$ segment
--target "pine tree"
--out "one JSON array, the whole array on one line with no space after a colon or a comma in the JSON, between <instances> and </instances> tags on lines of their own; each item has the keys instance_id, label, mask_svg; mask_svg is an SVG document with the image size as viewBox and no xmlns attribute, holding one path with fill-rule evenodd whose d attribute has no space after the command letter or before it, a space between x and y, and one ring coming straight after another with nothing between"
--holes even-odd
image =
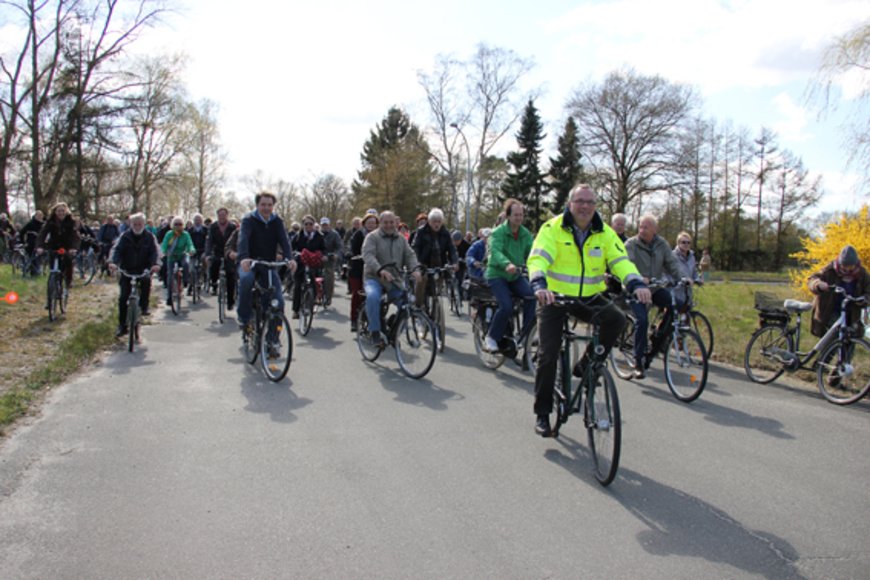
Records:
<instances>
[{"instance_id":1,"label":"pine tree","mask_svg":"<svg viewBox=\"0 0 870 580\"><path fill-rule=\"evenodd\" d=\"M526 223L533 231L537 231L542 221L541 217L544 195L546 191L544 179L539 167L539 161L542 150L541 142L546 136L537 110L531 98L524 111L520 129L516 136L519 150L508 154L509 173L502 186L503 199L514 198L522 202L526 209Z\"/></svg>"},{"instance_id":2,"label":"pine tree","mask_svg":"<svg viewBox=\"0 0 870 580\"><path fill-rule=\"evenodd\" d=\"M580 161L581 155L579 148L578 129L573 117L569 117L565 125L564 132L558 139L558 157L550 159L550 186L555 195L554 199L548 204L550 211L558 215L564 211L571 189L583 180L584 172Z\"/></svg>"}]
</instances>

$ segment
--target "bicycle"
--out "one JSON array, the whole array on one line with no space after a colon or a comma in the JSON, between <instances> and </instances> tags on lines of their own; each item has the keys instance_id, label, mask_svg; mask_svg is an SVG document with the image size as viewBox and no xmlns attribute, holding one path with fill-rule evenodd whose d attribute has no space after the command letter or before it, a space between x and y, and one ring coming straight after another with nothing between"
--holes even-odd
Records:
<instances>
[{"instance_id":1,"label":"bicycle","mask_svg":"<svg viewBox=\"0 0 870 580\"><path fill-rule=\"evenodd\" d=\"M217 291L218 309L218 319L221 324L225 323L228 300L228 290L225 267L225 259L221 257L222 258L217 258L219 261L219 271Z\"/></svg>"},{"instance_id":2,"label":"bicycle","mask_svg":"<svg viewBox=\"0 0 870 580\"><path fill-rule=\"evenodd\" d=\"M76 257L76 269L79 275L79 278L86 287L93 279L97 271L98 266L97 261L98 261L92 245L94 240L90 238L82 238L82 247L87 246L87 250L83 250L78 253Z\"/></svg>"},{"instance_id":3,"label":"bicycle","mask_svg":"<svg viewBox=\"0 0 870 580\"><path fill-rule=\"evenodd\" d=\"M562 340L557 371L557 382L554 388L554 400L552 437L558 437L562 425L566 423L572 414L581 413L587 433L588 444L593 460L595 478L604 486L609 485L615 477L618 469L621 449L621 415L618 396L615 383L607 368L604 356L604 346L600 344L600 326L593 317L591 333L579 334L574 331L567 315L563 323ZM577 341L591 342L593 355L584 366L582 376L578 380L576 388L572 391L573 354L577 349L575 345ZM582 299L560 295L556 295L554 304L567 305L583 304Z\"/></svg>"},{"instance_id":4,"label":"bicycle","mask_svg":"<svg viewBox=\"0 0 870 580\"><path fill-rule=\"evenodd\" d=\"M140 280L151 277L151 272L148 268L140 274L131 274L122 269L118 269L121 275L131 279L131 291L127 301L127 317L126 324L128 331L128 352L133 352L136 343L140 342L140 309L139 305L140 293Z\"/></svg>"},{"instance_id":5,"label":"bicycle","mask_svg":"<svg viewBox=\"0 0 870 580\"><path fill-rule=\"evenodd\" d=\"M190 279L188 288L188 292L191 298L191 304L194 305L201 301L201 265L199 256L192 256L191 260L190 275Z\"/></svg>"},{"instance_id":6,"label":"bicycle","mask_svg":"<svg viewBox=\"0 0 870 580\"><path fill-rule=\"evenodd\" d=\"M414 294L410 290L410 272L404 271L401 276L401 284L393 283L401 292L401 297L391 302L386 291L381 299L380 310L383 333L386 337L386 343L394 347L398 364L403 373L410 378L419 379L426 375L433 366L436 354L435 325L422 309L414 303ZM366 361L374 362L387 346L368 331L368 317L364 306L358 315L357 332L357 342L360 353ZM391 305L395 307L388 315ZM391 264L383 267L395 266Z\"/></svg>"},{"instance_id":7,"label":"bicycle","mask_svg":"<svg viewBox=\"0 0 870 580\"><path fill-rule=\"evenodd\" d=\"M463 284L460 280L458 273L449 277L447 281L447 292L450 309L456 316L461 317L462 315L463 301Z\"/></svg>"},{"instance_id":8,"label":"bicycle","mask_svg":"<svg viewBox=\"0 0 870 580\"><path fill-rule=\"evenodd\" d=\"M446 326L442 296L442 276L448 277L452 269L449 265L444 267L428 268L425 271L426 275L425 304L424 310L431 321L435 324L436 334L436 344L439 352L443 352L445 347L445 340Z\"/></svg>"},{"instance_id":9,"label":"bicycle","mask_svg":"<svg viewBox=\"0 0 870 580\"><path fill-rule=\"evenodd\" d=\"M744 367L748 377L754 382L762 384L770 383L785 372L808 370L816 373L817 386L825 399L834 404L847 405L860 400L870 391L870 342L849 327L847 320L849 304L867 305L866 298L849 296L842 288L834 287L830 290L842 295L839 318L807 353L800 350L801 328L801 313L812 309L812 303L793 300L775 303L771 295L757 291L755 308L759 311L760 326L753 334L747 345L744 357ZM795 323L791 323L793 314L797 316ZM807 366L817 356L816 361Z\"/></svg>"},{"instance_id":10,"label":"bicycle","mask_svg":"<svg viewBox=\"0 0 870 580\"><path fill-rule=\"evenodd\" d=\"M242 334L246 362L253 365L259 357L263 371L270 381L277 382L283 379L287 374L292 358L293 344L290 324L279 305L279 301L274 296L273 278L270 271L267 276L269 285L264 286L260 284L258 276L254 275L254 283L252 291L253 311L254 316L253 323L246 326ZM274 262L251 260L252 272L257 266L270 270L278 269L287 265L285 261Z\"/></svg>"},{"instance_id":11,"label":"bicycle","mask_svg":"<svg viewBox=\"0 0 870 580\"><path fill-rule=\"evenodd\" d=\"M184 295L183 272L183 266L179 260L172 260L172 270L169 274L167 284L167 290L169 294L168 301L174 315L180 315L181 309L182 299Z\"/></svg>"},{"instance_id":12,"label":"bicycle","mask_svg":"<svg viewBox=\"0 0 870 580\"><path fill-rule=\"evenodd\" d=\"M69 290L64 283L63 270L63 259L66 253L65 249L62 248L57 250L48 252L51 265L47 282L47 307L50 321L54 321L58 318L60 314L64 314L68 303L69 294Z\"/></svg>"},{"instance_id":13,"label":"bicycle","mask_svg":"<svg viewBox=\"0 0 870 580\"><path fill-rule=\"evenodd\" d=\"M534 298L513 297L513 307L506 332L499 344L500 350L493 352L486 349L485 340L489 330L492 318L498 308L498 304L487 285L473 282L469 286L469 316L472 321L472 331L475 349L478 357L486 368L497 369L508 359L515 360L524 371L529 370L535 373L535 364L538 346L537 323L533 322L526 333L522 332L522 321L523 305L525 300L534 300Z\"/></svg>"},{"instance_id":14,"label":"bicycle","mask_svg":"<svg viewBox=\"0 0 870 580\"><path fill-rule=\"evenodd\" d=\"M700 396L706 385L709 367L708 356L702 340L699 335L678 316L671 315L670 320L670 329L666 329L662 324L657 325L650 324L650 335L645 359L647 367L656 355L662 353L664 364L664 373L669 389L675 398L683 402L690 403ZM627 322L611 354L611 362L615 373L622 379L629 380L633 378L636 365L634 350L635 321L633 313L626 311ZM684 279L677 282L650 280L650 286L662 288L685 287L690 284L690 280ZM672 313L677 312L675 295L670 291L671 304L669 308ZM635 302L633 298L626 298L627 303Z\"/></svg>"},{"instance_id":15,"label":"bicycle","mask_svg":"<svg viewBox=\"0 0 870 580\"><path fill-rule=\"evenodd\" d=\"M304 269L302 280L302 287L300 291L300 302L298 330L303 337L309 334L313 321L314 316L319 306L323 305L323 277L316 275L319 266L313 263L305 263L300 259L301 265Z\"/></svg>"}]
</instances>

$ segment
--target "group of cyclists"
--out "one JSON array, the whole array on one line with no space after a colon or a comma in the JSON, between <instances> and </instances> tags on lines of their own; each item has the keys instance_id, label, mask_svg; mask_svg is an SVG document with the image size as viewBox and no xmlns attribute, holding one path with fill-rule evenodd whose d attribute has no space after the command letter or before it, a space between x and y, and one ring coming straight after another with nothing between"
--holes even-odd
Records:
<instances>
[{"instance_id":1,"label":"group of cyclists","mask_svg":"<svg viewBox=\"0 0 870 580\"><path fill-rule=\"evenodd\" d=\"M405 271L412 272L417 304L425 300L429 272L439 268L488 291L498 304L485 338L485 350L500 352L516 298L521 301L524 333L537 321L538 348L535 374L534 431L544 437L553 433L549 422L564 319L568 317L599 324L601 350L584 352L574 366L573 375L582 376L586 365L606 359L626 324L626 311L611 300L614 291L623 293L635 321L634 376L643 378L658 345L647 345L650 304L662 308L667 326L672 304L685 305L688 296L650 283L666 279L701 283L689 233L679 232L674 249L658 233L658 222L652 214L640 217L636 236L626 236L627 217L616 213L608 226L597 210L597 196L590 186L582 183L571 190L564 212L544 222L534 236L524 224L525 208L519 200L507 199L495 228L481 228L476 238L447 230L443 212L437 208L417 216L413 232L391 211L369 210L346 230L341 222L309 215L289 228L275 210L276 197L266 191L255 196L255 209L238 221L230 220L228 210L220 207L213 222L196 213L188 224L179 216L170 217L155 229L141 212L132 215L119 226L111 216L88 236L63 202L52 207L45 221L40 211L17 233L4 215L0 217L0 230L7 239L17 235L24 242L32 236L34 254L65 248L64 273L68 284L72 276L72 259L86 236L104 249L110 270L163 272L164 281L178 262L186 286L190 283L190 260L199 260L207 271L213 293L222 268L227 280L227 309L237 308L236 319L242 331L251 331L253 281L258 278L261 286L282 289L288 286L282 278L293 281L293 318L299 318L302 266L315 254L330 296L342 264L346 262L352 332L356 332L360 311L365 308L368 332L377 346L385 345L380 316L382 295L394 300L403 294L397 282ZM870 277L853 247L847 245L833 262L811 278L809 287L817 296L813 328L830 326L838 295L825 292L829 286L842 286L852 296L870 296ZM126 334L126 306L132 283L129 277L120 277L118 337ZM149 314L150 276L139 279L142 314ZM252 268L254 262L286 262L286 271ZM272 298L284 309L284 294L279 289ZM566 304L556 299L558 295L579 299Z\"/></svg>"}]
</instances>

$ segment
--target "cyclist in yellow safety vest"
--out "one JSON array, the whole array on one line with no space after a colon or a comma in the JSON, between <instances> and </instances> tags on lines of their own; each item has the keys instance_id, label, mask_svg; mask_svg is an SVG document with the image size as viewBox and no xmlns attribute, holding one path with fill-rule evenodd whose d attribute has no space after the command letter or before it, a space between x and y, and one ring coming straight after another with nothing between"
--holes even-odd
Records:
<instances>
[{"instance_id":1,"label":"cyclist in yellow safety vest","mask_svg":"<svg viewBox=\"0 0 870 580\"><path fill-rule=\"evenodd\" d=\"M563 214L545 222L538 233L527 261L531 284L538 302L537 310L539 345L535 385L534 411L536 415L535 433L545 437L552 435L548 417L553 407L553 390L556 378L556 363L560 350L564 318L569 314L589 323L594 317L600 326L600 341L605 350L602 355L596 355L588 350L575 366L573 372L575 376L582 376L584 367L592 357L605 358L616 341L625 324L625 317L619 308L601 294L607 289L604 275L607 269L622 281L629 293L634 293L639 302L646 304L650 302L650 293L632 262L628 259L622 242L614 230L605 224L595 209L596 197L590 185L580 184L571 189L568 206ZM568 306L554 304L555 293L582 299L580 304Z\"/></svg>"}]
</instances>

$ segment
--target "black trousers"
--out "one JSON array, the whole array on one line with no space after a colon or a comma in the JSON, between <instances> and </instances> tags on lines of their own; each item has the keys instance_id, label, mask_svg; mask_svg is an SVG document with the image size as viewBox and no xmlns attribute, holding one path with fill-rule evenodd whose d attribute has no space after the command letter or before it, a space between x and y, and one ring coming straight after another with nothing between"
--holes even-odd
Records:
<instances>
[{"instance_id":1,"label":"black trousers","mask_svg":"<svg viewBox=\"0 0 870 580\"><path fill-rule=\"evenodd\" d=\"M132 280L122 275L119 281L120 290L119 301L119 326L127 326L127 302L132 291ZM140 312L147 309L149 301L151 284L151 279L147 277L138 281L140 288L139 302Z\"/></svg>"},{"instance_id":2,"label":"black trousers","mask_svg":"<svg viewBox=\"0 0 870 580\"><path fill-rule=\"evenodd\" d=\"M626 322L625 316L619 308L600 294L588 299L585 305L580 304L571 306L553 305L543 306L539 304L537 308L537 327L539 335L539 345L535 386L535 394L534 411L536 415L548 415L553 409L553 391L556 379L556 365L561 348L562 334L564 320L569 314L585 322L598 322L600 329L599 340L605 350L604 357L608 354L618 338ZM586 347L591 348L591 343Z\"/></svg>"},{"instance_id":3,"label":"black trousers","mask_svg":"<svg viewBox=\"0 0 870 580\"><path fill-rule=\"evenodd\" d=\"M209 267L210 271L210 277L212 288L216 290L219 278L221 263L224 267L227 290L227 302L228 308L232 308L235 302L236 282L236 267L234 262L226 259L222 260L218 257L212 255Z\"/></svg>"}]
</instances>

